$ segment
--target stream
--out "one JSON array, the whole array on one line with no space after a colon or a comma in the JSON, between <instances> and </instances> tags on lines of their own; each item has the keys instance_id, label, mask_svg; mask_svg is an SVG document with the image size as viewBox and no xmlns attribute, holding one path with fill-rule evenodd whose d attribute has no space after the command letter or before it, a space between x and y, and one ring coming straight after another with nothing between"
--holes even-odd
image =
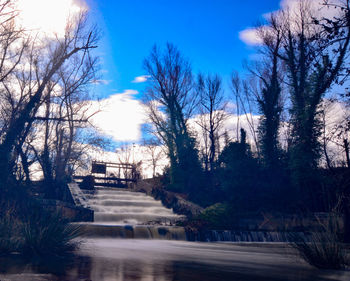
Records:
<instances>
[{"instance_id":1,"label":"stream","mask_svg":"<svg viewBox=\"0 0 350 281\"><path fill-rule=\"evenodd\" d=\"M350 280L350 271L331 271L314 269L303 262L284 244L280 243L207 243L180 241L158 240L118 239L105 239L86 239L73 259L62 261L51 261L37 263L27 262L15 257L9 258L0 258L0 280L22 281L39 280L68 280L121 281L125 280L160 281L172 281L179 280L200 281L211 280L220 281L227 280L238 281L297 280L302 281Z\"/></svg>"},{"instance_id":2,"label":"stream","mask_svg":"<svg viewBox=\"0 0 350 281\"><path fill-rule=\"evenodd\" d=\"M72 281L76 280L111 281L137 280L144 281L215 281L259 281L278 280L283 281L294 280L303 281L350 280L350 271L328 271L314 269L301 260L286 243L258 243L250 242L242 243L224 242L218 243L192 242L186 241L186 236L183 228L175 226L176 222L184 218L175 214L153 198L144 194L127 190L99 189L95 192L76 192L86 198L77 198L85 203L96 212L94 222L81 224L85 229L85 235L80 238L81 244L74 257L62 260L54 260L28 261L16 256L0 258L0 281L36 281L47 280L52 281L61 280Z\"/></svg>"}]
</instances>

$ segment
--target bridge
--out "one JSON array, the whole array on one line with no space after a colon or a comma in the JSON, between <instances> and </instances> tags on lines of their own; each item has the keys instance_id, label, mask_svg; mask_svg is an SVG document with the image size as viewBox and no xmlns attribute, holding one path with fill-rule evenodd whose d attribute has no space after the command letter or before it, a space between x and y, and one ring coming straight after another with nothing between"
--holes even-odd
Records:
<instances>
[{"instance_id":1,"label":"bridge","mask_svg":"<svg viewBox=\"0 0 350 281\"><path fill-rule=\"evenodd\" d=\"M89 175L81 176L83 175L76 175L72 177L79 182L86 182L86 184L93 185L93 187L106 187L127 188L130 183L135 183L139 179L139 175L137 172L136 165L127 163L115 163L109 162L93 161L91 167L91 171Z\"/></svg>"}]
</instances>

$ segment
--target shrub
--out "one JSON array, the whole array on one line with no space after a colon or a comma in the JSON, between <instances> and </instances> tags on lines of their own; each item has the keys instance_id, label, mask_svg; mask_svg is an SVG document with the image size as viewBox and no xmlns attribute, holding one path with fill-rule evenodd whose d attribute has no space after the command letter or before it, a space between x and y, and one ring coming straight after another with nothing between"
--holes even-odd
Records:
<instances>
[{"instance_id":1,"label":"shrub","mask_svg":"<svg viewBox=\"0 0 350 281\"><path fill-rule=\"evenodd\" d=\"M21 247L21 253L27 256L44 257L48 256L53 257L61 257L69 255L75 250L79 243L75 238L80 234L80 226L70 224L65 220L61 219L57 213L53 215L45 212L36 212L34 211L27 221L23 223L22 229L23 241Z\"/></svg>"},{"instance_id":2,"label":"shrub","mask_svg":"<svg viewBox=\"0 0 350 281\"><path fill-rule=\"evenodd\" d=\"M17 220L14 219L10 217L9 212L6 212L6 213L0 216L0 256L9 254L10 253L16 250L18 245L18 238L16 234L16 232L18 224Z\"/></svg>"},{"instance_id":3,"label":"shrub","mask_svg":"<svg viewBox=\"0 0 350 281\"><path fill-rule=\"evenodd\" d=\"M337 224L337 216L333 214L329 214L328 221L325 225L320 222L321 229L320 231L311 233L311 235L307 237L295 234L291 238L291 246L296 249L299 254L305 261L311 265L321 269L339 269L343 268L350 262L344 245L340 240Z\"/></svg>"},{"instance_id":4,"label":"shrub","mask_svg":"<svg viewBox=\"0 0 350 281\"><path fill-rule=\"evenodd\" d=\"M199 219L205 221L210 228L221 229L229 227L230 228L232 224L232 219L233 221L231 209L227 204L220 203L218 203L208 207L199 215Z\"/></svg>"}]
</instances>

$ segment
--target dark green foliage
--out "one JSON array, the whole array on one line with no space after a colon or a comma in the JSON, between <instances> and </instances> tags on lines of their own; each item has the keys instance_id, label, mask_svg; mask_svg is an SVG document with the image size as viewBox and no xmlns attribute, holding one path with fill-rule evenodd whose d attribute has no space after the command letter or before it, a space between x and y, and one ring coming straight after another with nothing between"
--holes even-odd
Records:
<instances>
[{"instance_id":1,"label":"dark green foliage","mask_svg":"<svg viewBox=\"0 0 350 281\"><path fill-rule=\"evenodd\" d=\"M250 147L246 142L246 134L244 130L241 130L241 138L240 142L231 142L224 148L219 158L219 167L216 172L220 187L216 189L223 193L223 197L213 196L217 199L229 203L233 212L270 211L291 211L297 208L295 199L296 195L295 191L291 189L287 170L281 167L277 168L267 168L263 164L259 163L257 159L253 157Z\"/></svg>"},{"instance_id":2,"label":"dark green foliage","mask_svg":"<svg viewBox=\"0 0 350 281\"><path fill-rule=\"evenodd\" d=\"M264 41L266 46L265 46L267 58L266 59L266 65L261 75L257 75L262 86L260 91L262 92L256 95L256 99L261 115L260 121L258 129L259 144L262 156L262 159L265 167L269 169L275 169L281 164L280 161L281 152L278 137L279 135L280 121L283 108L281 100L281 76L280 72L281 64L278 55L282 38L280 33L278 31L271 41L271 35L266 34L262 35Z\"/></svg>"},{"instance_id":3,"label":"dark green foliage","mask_svg":"<svg viewBox=\"0 0 350 281\"><path fill-rule=\"evenodd\" d=\"M323 269L340 269L345 267L348 263L348 261L345 247L338 241L334 240L334 237L328 233L313 233L310 238L311 242L300 240L297 242L293 243L293 246L304 260L311 265Z\"/></svg>"},{"instance_id":4,"label":"dark green foliage","mask_svg":"<svg viewBox=\"0 0 350 281\"><path fill-rule=\"evenodd\" d=\"M230 200L232 204L238 204L240 207L243 204L251 204L244 199L248 199L247 194L252 192L255 188L258 178L259 169L257 161L252 156L250 146L245 142L246 134L244 130L241 130L241 142L231 142L225 147L219 157L219 161L221 169L222 188L225 193L226 198Z\"/></svg>"},{"instance_id":5,"label":"dark green foliage","mask_svg":"<svg viewBox=\"0 0 350 281\"><path fill-rule=\"evenodd\" d=\"M261 115L258 131L257 153L253 154L246 140L246 132L241 129L241 141L227 142L218 159L214 154L222 149L215 150L209 141L200 152L203 154L204 172L199 164L195 140L190 133L187 124L197 97L192 91L192 77L189 65L172 45L168 45L164 53L160 53L156 47L145 63L145 67L151 77L148 103L151 118L156 128L156 133L167 147L170 164L167 174L166 188L183 193L191 200L205 207L210 206L200 219L214 226L223 225L234 215L239 217L240 213L251 212L277 211L284 213L329 211L336 205L339 198L343 198L339 204L346 218L349 218L349 189L334 183L335 174L327 174L319 167L321 158L320 135L322 131L319 119L320 105L326 94L336 84L342 84L349 75L349 70L345 64L350 44L349 1L336 5L327 4L339 10L339 18L324 18L317 20L321 15L306 0L295 3L299 12L292 16L287 9L277 13L272 13L267 24L258 29L262 42L261 50L263 55L254 72L260 83L250 89L245 85L244 92L253 93ZM290 127L284 151L279 141L283 137L279 134L282 116L288 118L287 122ZM289 112L283 112L282 99L289 106ZM254 114L255 110L250 107L242 110L247 114ZM246 101L241 101L242 108L246 102L250 105L250 97L246 95ZM347 157L349 144L346 139L344 145ZM234 85L239 97L239 80ZM286 85L286 95L282 95L282 85ZM349 219L347 219L346 229L350 229ZM156 106L149 101L158 101ZM202 80L202 99L204 87ZM222 144L218 140L215 144Z\"/></svg>"},{"instance_id":6,"label":"dark green foliage","mask_svg":"<svg viewBox=\"0 0 350 281\"><path fill-rule=\"evenodd\" d=\"M196 184L194 180L200 176L200 166L198 158L198 153L194 146L194 139L187 136L182 136L178 138L180 138L183 145L177 148L177 160L173 162L169 169L170 180L171 184L169 188L174 191L181 192L190 192L195 189Z\"/></svg>"},{"instance_id":7,"label":"dark green foliage","mask_svg":"<svg viewBox=\"0 0 350 281\"><path fill-rule=\"evenodd\" d=\"M207 226L211 229L231 229L233 224L232 220L233 220L234 216L230 207L229 204L225 203L217 203L213 205L208 207L200 214L198 218L201 220L206 222Z\"/></svg>"},{"instance_id":8,"label":"dark green foliage","mask_svg":"<svg viewBox=\"0 0 350 281\"><path fill-rule=\"evenodd\" d=\"M294 188L298 188L300 193L305 193L307 198L310 193L307 189L315 184L315 174L320 156L320 149L319 138L321 130L318 118L319 106L326 93L347 71L344 65L346 61L346 55L349 51L350 31L349 3L345 4L333 5L332 9L338 9L339 17L328 19L316 20L321 16L305 1L297 1L299 12L297 16L291 17L288 11L276 16L271 16L270 26L274 32L283 35L278 55L286 67L289 89L291 107L290 111L292 130L290 153L290 168L293 178ZM284 24L277 24L284 21Z\"/></svg>"},{"instance_id":9,"label":"dark green foliage","mask_svg":"<svg viewBox=\"0 0 350 281\"><path fill-rule=\"evenodd\" d=\"M311 186L314 180L315 174L320 156L321 155L319 139L321 133L320 124L317 118L317 111L307 112L303 110L310 111L310 105L306 104L301 108L292 110L293 114L293 117L291 121L293 125L291 147L289 153L290 153L289 160L289 167L292 172L293 180L296 186L300 188L301 190L306 188L307 186Z\"/></svg>"},{"instance_id":10,"label":"dark green foliage","mask_svg":"<svg viewBox=\"0 0 350 281\"><path fill-rule=\"evenodd\" d=\"M276 72L276 77L272 77L270 83L265 85L267 86L262 90L262 98L258 100L259 108L262 114L259 125L258 129L259 137L259 143L261 151L264 164L267 168L276 168L281 164L280 159L281 153L278 138L279 129L280 125L280 118L282 111L282 107L280 101L281 90L277 76Z\"/></svg>"}]
</instances>

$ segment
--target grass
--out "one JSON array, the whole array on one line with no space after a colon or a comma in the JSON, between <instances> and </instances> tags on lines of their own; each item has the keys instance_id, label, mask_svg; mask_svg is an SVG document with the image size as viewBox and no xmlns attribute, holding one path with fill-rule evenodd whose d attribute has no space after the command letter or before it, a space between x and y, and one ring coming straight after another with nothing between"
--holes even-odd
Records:
<instances>
[{"instance_id":1,"label":"grass","mask_svg":"<svg viewBox=\"0 0 350 281\"><path fill-rule=\"evenodd\" d=\"M344 269L349 263L349 256L344 244L341 242L339 230L337 223L337 216L333 214L330 214L326 223L321 223L319 220L320 226L320 230L316 232L312 232L309 236L293 235L290 240L295 242L290 243L291 246L296 249L300 256L309 264L320 269Z\"/></svg>"},{"instance_id":2,"label":"grass","mask_svg":"<svg viewBox=\"0 0 350 281\"><path fill-rule=\"evenodd\" d=\"M76 239L80 235L80 230L79 226L70 224L65 220L61 219L58 214L38 213L33 213L27 221L22 224L21 232L23 240L20 250L21 253L26 256L41 257L63 257L72 254L74 250L78 247L79 243Z\"/></svg>"},{"instance_id":3,"label":"grass","mask_svg":"<svg viewBox=\"0 0 350 281\"><path fill-rule=\"evenodd\" d=\"M62 216L48 212L35 202L33 202L25 208L25 213L21 208L11 207L1 208L0 217L0 256L7 255L16 252L26 257L41 258L48 258L66 257L72 254L75 249L79 246L79 242L76 238L80 235L80 227L77 225L72 225L66 220L62 219Z\"/></svg>"}]
</instances>

